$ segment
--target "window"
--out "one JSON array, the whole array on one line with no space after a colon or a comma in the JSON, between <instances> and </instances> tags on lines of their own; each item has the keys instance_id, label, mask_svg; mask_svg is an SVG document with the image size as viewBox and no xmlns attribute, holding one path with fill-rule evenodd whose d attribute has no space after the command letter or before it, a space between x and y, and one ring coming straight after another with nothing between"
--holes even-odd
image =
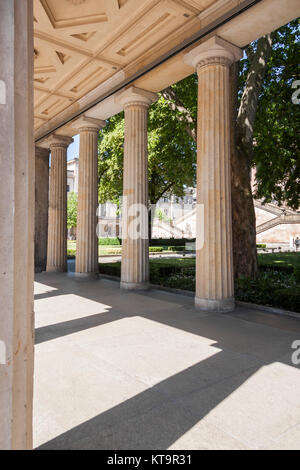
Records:
<instances>
[{"instance_id":1,"label":"window","mask_svg":"<svg viewBox=\"0 0 300 470\"><path fill-rule=\"evenodd\" d=\"M70 185L67 185L67 192L70 192Z\"/></svg>"}]
</instances>

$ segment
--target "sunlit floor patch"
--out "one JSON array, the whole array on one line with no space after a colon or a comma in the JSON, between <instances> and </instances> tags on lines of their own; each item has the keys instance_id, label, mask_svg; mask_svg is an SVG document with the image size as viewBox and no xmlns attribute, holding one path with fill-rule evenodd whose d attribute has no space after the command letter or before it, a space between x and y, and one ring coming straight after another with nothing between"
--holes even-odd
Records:
<instances>
[{"instance_id":1,"label":"sunlit floor patch","mask_svg":"<svg viewBox=\"0 0 300 470\"><path fill-rule=\"evenodd\" d=\"M299 436L300 414L298 399L300 384L300 370L291 364L291 344L297 337L288 323L280 329L249 320L251 311L239 309L237 315L204 314L193 309L191 300L168 293L122 293L117 283L105 280L80 283L65 276L41 274L38 278L36 308L36 341L34 419L34 447L58 449L243 449L287 447L292 438Z\"/></svg>"}]
</instances>

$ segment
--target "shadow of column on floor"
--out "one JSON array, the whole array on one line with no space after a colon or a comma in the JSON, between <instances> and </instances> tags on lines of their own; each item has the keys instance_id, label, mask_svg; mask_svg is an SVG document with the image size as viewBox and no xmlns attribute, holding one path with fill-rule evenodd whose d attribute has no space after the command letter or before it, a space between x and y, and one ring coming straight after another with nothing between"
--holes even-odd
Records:
<instances>
[{"instance_id":1,"label":"shadow of column on floor","mask_svg":"<svg viewBox=\"0 0 300 470\"><path fill-rule=\"evenodd\" d=\"M290 344L290 334L282 338L282 348L276 352L271 346L270 337L265 338L266 350L263 355L263 336L259 345L257 354L247 353L247 344L255 340L256 324L251 328L242 320L220 315L206 317L194 315L189 322L181 312L180 305L171 314L163 311L142 313L134 312L130 315L120 312L116 306L109 304L110 311L48 326L37 329L37 343L42 342L85 329L101 325L124 318L136 315L202 336L210 339L209 344L215 347L213 354L194 365L162 381L133 397L55 438L39 447L40 450L57 449L167 449L190 430L242 385L262 367L277 361L284 362L283 357L288 352L287 348ZM99 296L90 292L82 293L85 289L69 283L69 291L63 290L64 294L73 290L75 294L85 296L91 300L100 302ZM229 332L240 335L241 350L245 345L245 352L236 350ZM246 409L241 419L246 423L249 416ZM48 278L45 284L57 287L57 280L52 283ZM205 447L205 438L202 443L195 443L195 447ZM276 328L272 333L276 342ZM216 321L212 327L211 317ZM105 297L100 303L106 304ZM242 443L237 440L237 447ZM266 333L269 327L264 326ZM239 326L235 333L235 325Z\"/></svg>"}]
</instances>

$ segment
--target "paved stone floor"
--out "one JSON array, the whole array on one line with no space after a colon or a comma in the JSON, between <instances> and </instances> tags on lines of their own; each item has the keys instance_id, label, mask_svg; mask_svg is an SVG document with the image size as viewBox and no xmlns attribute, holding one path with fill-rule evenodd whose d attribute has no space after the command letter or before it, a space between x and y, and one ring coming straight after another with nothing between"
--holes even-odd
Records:
<instances>
[{"instance_id":1,"label":"paved stone floor","mask_svg":"<svg viewBox=\"0 0 300 470\"><path fill-rule=\"evenodd\" d=\"M252 310L239 309L233 314L208 314L195 311L191 298L158 291L143 293L122 293L115 281L80 282L63 274L37 274L35 287L36 337L34 416L34 446L43 449L300 449L300 367L291 365L292 342L300 338L300 323L298 319L281 317Z\"/></svg>"}]
</instances>

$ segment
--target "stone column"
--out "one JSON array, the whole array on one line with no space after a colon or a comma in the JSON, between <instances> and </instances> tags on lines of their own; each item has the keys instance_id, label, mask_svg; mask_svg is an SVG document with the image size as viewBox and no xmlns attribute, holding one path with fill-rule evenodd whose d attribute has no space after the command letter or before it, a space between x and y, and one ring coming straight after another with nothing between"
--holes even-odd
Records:
<instances>
[{"instance_id":1,"label":"stone column","mask_svg":"<svg viewBox=\"0 0 300 470\"><path fill-rule=\"evenodd\" d=\"M34 252L34 171L33 108L33 9L32 0L22 1L6 0L0 2L0 169L0 313L0 450L17 449L32 449L32 420L34 319L33 302Z\"/></svg>"},{"instance_id":2,"label":"stone column","mask_svg":"<svg viewBox=\"0 0 300 470\"><path fill-rule=\"evenodd\" d=\"M148 163L147 140L147 113L149 105L157 99L157 95L153 93L132 87L118 94L116 101L121 104L125 112L124 170L123 183L122 232L122 257L121 280L121 289L144 289L148 287L149 281L149 252L148 229Z\"/></svg>"},{"instance_id":3,"label":"stone column","mask_svg":"<svg viewBox=\"0 0 300 470\"><path fill-rule=\"evenodd\" d=\"M75 123L75 127L79 130L80 136L79 167L78 196L77 238L76 247L76 263L75 276L79 278L98 278L98 253L97 220L98 194L98 136L99 130L105 126L105 121L96 120L91 118L84 117Z\"/></svg>"},{"instance_id":4,"label":"stone column","mask_svg":"<svg viewBox=\"0 0 300 470\"><path fill-rule=\"evenodd\" d=\"M47 266L46 270L49 272L63 272L67 270L67 168L66 164L67 158L67 149L73 139L69 137L52 135L48 142L51 153L50 186L49 197L48 237L47 260Z\"/></svg>"},{"instance_id":5,"label":"stone column","mask_svg":"<svg viewBox=\"0 0 300 470\"><path fill-rule=\"evenodd\" d=\"M49 150L36 146L35 149L35 247L34 251L35 261L35 272L41 272L46 270L47 256L48 223L48 207L49 185Z\"/></svg>"},{"instance_id":6,"label":"stone column","mask_svg":"<svg viewBox=\"0 0 300 470\"><path fill-rule=\"evenodd\" d=\"M215 36L211 38L194 49L185 56L185 61L197 68L198 78L198 94L197 181L197 234L196 257L196 291L195 304L200 310L217 311L230 311L234 309L234 295L232 241L231 192L230 159L230 125L229 102L229 68L232 62L241 58L242 54L240 49Z\"/></svg>"}]
</instances>

